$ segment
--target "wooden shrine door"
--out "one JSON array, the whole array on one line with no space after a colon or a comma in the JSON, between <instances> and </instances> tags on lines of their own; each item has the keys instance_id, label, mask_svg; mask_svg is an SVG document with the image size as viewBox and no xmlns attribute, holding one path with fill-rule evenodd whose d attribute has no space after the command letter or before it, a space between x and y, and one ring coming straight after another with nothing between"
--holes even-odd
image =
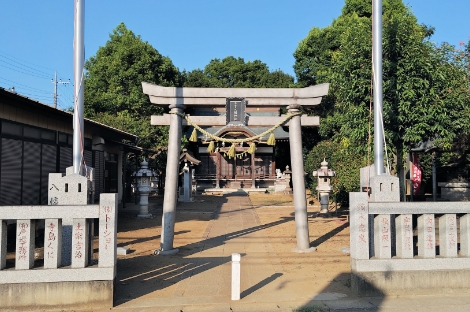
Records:
<instances>
[{"instance_id":1,"label":"wooden shrine door","mask_svg":"<svg viewBox=\"0 0 470 312\"><path fill-rule=\"evenodd\" d=\"M236 159L236 178L239 179L251 179L252 177L251 164L251 155L249 154L245 156L241 159Z\"/></svg>"}]
</instances>

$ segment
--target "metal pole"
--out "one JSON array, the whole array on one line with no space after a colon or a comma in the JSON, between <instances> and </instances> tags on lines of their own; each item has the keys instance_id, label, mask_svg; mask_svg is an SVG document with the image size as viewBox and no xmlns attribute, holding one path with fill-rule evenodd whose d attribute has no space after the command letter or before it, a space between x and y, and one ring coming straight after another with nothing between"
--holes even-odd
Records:
<instances>
[{"instance_id":1,"label":"metal pole","mask_svg":"<svg viewBox=\"0 0 470 312\"><path fill-rule=\"evenodd\" d=\"M382 115L383 111L382 102L383 98L382 93L383 88L382 83L382 0L373 0L373 11L372 15L373 19L373 82L374 120L374 160L376 171L376 175L380 175L384 173L384 160L383 141L384 135L382 121Z\"/></svg>"},{"instance_id":2,"label":"metal pole","mask_svg":"<svg viewBox=\"0 0 470 312\"><path fill-rule=\"evenodd\" d=\"M436 161L436 154L434 151L432 154L432 182L433 196L433 200L434 202L437 201L437 180Z\"/></svg>"},{"instance_id":3,"label":"metal pole","mask_svg":"<svg viewBox=\"0 0 470 312\"><path fill-rule=\"evenodd\" d=\"M84 0L75 0L74 13L74 97L73 136L73 173L80 174L81 169L83 162L83 145L84 139L83 135L84 129L83 113L84 99L84 22Z\"/></svg>"},{"instance_id":4,"label":"metal pole","mask_svg":"<svg viewBox=\"0 0 470 312\"><path fill-rule=\"evenodd\" d=\"M307 252L314 251L316 248L310 246L306 199L305 186L305 180L303 162L301 127L301 120L300 116L295 116L290 120L289 131L289 137L292 172L292 179L296 229L297 247L292 250L296 252ZM292 105L288 107L289 113L296 113L300 110L300 105Z\"/></svg>"},{"instance_id":5,"label":"metal pole","mask_svg":"<svg viewBox=\"0 0 470 312\"><path fill-rule=\"evenodd\" d=\"M57 108L57 72L55 72L54 81L53 80L54 86L54 108Z\"/></svg>"}]
</instances>

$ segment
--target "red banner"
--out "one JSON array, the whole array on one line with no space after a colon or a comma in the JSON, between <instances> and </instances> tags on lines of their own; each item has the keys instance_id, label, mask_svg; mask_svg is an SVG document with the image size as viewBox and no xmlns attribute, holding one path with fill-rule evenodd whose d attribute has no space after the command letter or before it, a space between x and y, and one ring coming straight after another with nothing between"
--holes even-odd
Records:
<instances>
[{"instance_id":1,"label":"red banner","mask_svg":"<svg viewBox=\"0 0 470 312\"><path fill-rule=\"evenodd\" d=\"M413 154L412 168L411 169L412 177L413 195L417 195L419 192L421 186L422 178L422 171L420 167L419 156L415 154Z\"/></svg>"}]
</instances>

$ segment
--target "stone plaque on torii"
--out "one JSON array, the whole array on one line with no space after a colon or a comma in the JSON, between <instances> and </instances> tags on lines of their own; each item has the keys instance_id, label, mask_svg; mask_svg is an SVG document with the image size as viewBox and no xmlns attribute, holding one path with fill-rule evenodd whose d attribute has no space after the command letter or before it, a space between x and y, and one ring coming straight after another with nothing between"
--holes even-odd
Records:
<instances>
[{"instance_id":1,"label":"stone plaque on torii","mask_svg":"<svg viewBox=\"0 0 470 312\"><path fill-rule=\"evenodd\" d=\"M260 107L287 106L288 112L294 115L284 125L289 127L289 137L292 173L297 244L293 251L300 252L307 252L315 250L310 244L308 227L302 147L301 126L319 126L319 116L298 116L302 106L310 106L320 104L322 97L328 94L329 84L323 84L302 88L204 88L164 87L144 82L142 82L143 92L149 96L151 103L169 108L171 113L160 116L151 116L151 125L170 125L166 172L165 191L163 206L161 241L160 249L155 252L162 255L178 253L178 249L173 248L175 216L176 211L179 168L179 158L181 146L182 126L188 124L187 120L183 118L185 108L192 106L201 107L222 107L227 105L227 99L234 98L246 101L247 106ZM201 126L225 126L227 122L226 116L189 116L192 122ZM273 126L283 121L285 116L274 117L248 116L246 126Z\"/></svg>"}]
</instances>

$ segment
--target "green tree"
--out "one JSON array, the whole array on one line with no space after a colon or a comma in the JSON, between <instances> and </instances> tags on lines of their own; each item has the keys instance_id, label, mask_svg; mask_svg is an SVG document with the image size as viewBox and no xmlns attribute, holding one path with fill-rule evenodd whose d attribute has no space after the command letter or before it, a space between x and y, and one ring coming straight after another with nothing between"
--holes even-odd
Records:
<instances>
[{"instance_id":1,"label":"green tree","mask_svg":"<svg viewBox=\"0 0 470 312\"><path fill-rule=\"evenodd\" d=\"M278 70L271 72L266 64L258 60L245 62L243 58L237 58L231 56L221 59L212 59L209 64L205 66L204 70L198 69L185 73L185 86L190 87L206 87L229 88L247 88L288 87L293 86L294 81L293 77Z\"/></svg>"},{"instance_id":2,"label":"green tree","mask_svg":"<svg viewBox=\"0 0 470 312\"><path fill-rule=\"evenodd\" d=\"M85 79L85 117L98 121L128 132L138 135L140 139L139 146L150 149L164 149L167 144L168 132L165 127L150 126L150 116L163 113L162 109L150 103L148 96L143 93L141 84L143 81L165 86L180 86L182 82L182 76L177 68L172 63L170 59L161 55L156 49L129 30L122 22L113 31L105 45L99 48L95 56L91 57L85 63L86 74Z\"/></svg>"},{"instance_id":3,"label":"green tree","mask_svg":"<svg viewBox=\"0 0 470 312\"><path fill-rule=\"evenodd\" d=\"M437 47L428 40L433 32L433 28L419 24L409 8L405 6L401 0L383 0L383 120L390 159L396 158L398 170L404 166L400 163L411 147L420 142L430 139L441 149L450 149L460 138L468 136L470 109L468 91L468 72L456 56L462 53L447 44ZM325 104L316 111L322 117L319 133L323 139L339 143L341 148L351 149L367 157L372 141L369 137L371 116L372 96L372 35L371 2L367 0L346 0L342 13L331 25L323 29L315 28L311 30L306 38L302 40L294 54L296 61L294 68L300 85L305 86L317 83L330 82L330 93Z\"/></svg>"},{"instance_id":4,"label":"green tree","mask_svg":"<svg viewBox=\"0 0 470 312\"><path fill-rule=\"evenodd\" d=\"M305 170L308 174L307 185L313 194L316 194L316 189L318 182L316 177L312 177L311 173L320 168L321 162L325 159L328 163L329 168L336 172L336 176L331 178L332 187L333 187L330 200L335 200L339 203L346 203L349 199L349 192L359 191L359 170L356 169L367 165L366 159L359 153L352 149L344 148L341 143L325 140L319 143L305 155Z\"/></svg>"}]
</instances>

